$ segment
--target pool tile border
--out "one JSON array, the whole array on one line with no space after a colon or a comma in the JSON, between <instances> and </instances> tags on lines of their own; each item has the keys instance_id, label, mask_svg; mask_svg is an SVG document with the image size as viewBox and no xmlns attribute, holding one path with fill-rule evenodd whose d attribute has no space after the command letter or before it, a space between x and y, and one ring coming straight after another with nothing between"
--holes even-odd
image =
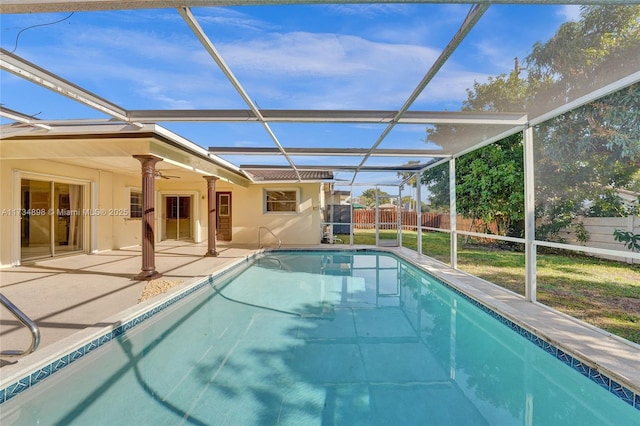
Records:
<instances>
[{"instance_id":1,"label":"pool tile border","mask_svg":"<svg viewBox=\"0 0 640 426\"><path fill-rule=\"evenodd\" d=\"M177 293L170 298L111 330L74 349L68 353L52 361L1 389L0 390L0 405L39 383L59 371L115 339L126 334L130 330L188 296L243 266L247 265L259 253L255 253L242 260L231 265L192 284L183 291Z\"/></svg>"},{"instance_id":2,"label":"pool tile border","mask_svg":"<svg viewBox=\"0 0 640 426\"><path fill-rule=\"evenodd\" d=\"M450 284L440 278L435 277L439 282L478 308L506 326L566 365L577 371L614 395L638 410L640 410L640 394L639 394L610 378L597 369L590 366L584 361L577 357L567 352L522 326L516 323Z\"/></svg>"},{"instance_id":3,"label":"pool tile border","mask_svg":"<svg viewBox=\"0 0 640 426\"><path fill-rule=\"evenodd\" d=\"M597 369L590 366L584 361L577 357L555 346L555 345L502 315L442 280L438 278L438 281L480 309L505 325L535 345L539 347L554 357L608 391L625 402L639 410L640 410L640 394L639 394L610 378Z\"/></svg>"},{"instance_id":4,"label":"pool tile border","mask_svg":"<svg viewBox=\"0 0 640 426\"><path fill-rule=\"evenodd\" d=\"M246 258L193 284L183 291L176 294L169 299L121 325L62 356L0 390L0 405L35 385L114 339L124 335L128 331L172 305L242 266L246 264L261 253L254 253ZM640 394L617 382L596 369L590 366L586 362L562 349L511 320L455 287L441 278L435 277L437 281L478 308L540 348L630 405L640 411ZM332 248L331 252L372 253L385 253L402 259L433 276L433 273L424 270L424 268L408 259L393 252L377 249L338 249ZM294 250L282 249L273 251L310 252L327 251L318 249Z\"/></svg>"}]
</instances>

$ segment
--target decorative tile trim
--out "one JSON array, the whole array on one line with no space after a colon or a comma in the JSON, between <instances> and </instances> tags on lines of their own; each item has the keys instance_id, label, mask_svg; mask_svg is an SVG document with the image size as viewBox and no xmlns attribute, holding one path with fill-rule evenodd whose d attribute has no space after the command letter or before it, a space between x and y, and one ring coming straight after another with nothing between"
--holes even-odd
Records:
<instances>
[{"instance_id":1,"label":"decorative tile trim","mask_svg":"<svg viewBox=\"0 0 640 426\"><path fill-rule=\"evenodd\" d=\"M577 371L625 402L640 410L640 394L636 393L632 390L618 383L601 372L587 364L586 362L558 347L548 341L507 318L448 283L436 277L439 282L483 311L532 343L544 350L555 358Z\"/></svg>"},{"instance_id":2,"label":"decorative tile trim","mask_svg":"<svg viewBox=\"0 0 640 426\"><path fill-rule=\"evenodd\" d=\"M206 286L210 285L239 268L248 264L258 253L254 253L246 258L195 283L186 289L160 304L141 314L83 345L76 348L68 353L38 369L26 376L0 390L0 405L42 381L71 364L115 339L124 335L131 329L183 299Z\"/></svg>"}]
</instances>

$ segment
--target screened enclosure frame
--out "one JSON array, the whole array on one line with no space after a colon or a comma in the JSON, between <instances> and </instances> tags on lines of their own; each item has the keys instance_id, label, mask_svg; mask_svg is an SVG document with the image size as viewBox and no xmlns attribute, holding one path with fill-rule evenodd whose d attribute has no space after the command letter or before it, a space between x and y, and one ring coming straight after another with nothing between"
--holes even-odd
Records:
<instances>
[{"instance_id":1,"label":"screened enclosure frame","mask_svg":"<svg viewBox=\"0 0 640 426\"><path fill-rule=\"evenodd\" d=\"M302 181L300 171L315 170L337 171L352 174L351 181L334 184L350 186L352 195L357 176L370 172L387 173L393 176L403 173L418 178L424 171L448 162L450 199L450 229L437 231L451 233L451 267L457 269L457 235L467 235L525 244L525 298L529 301L536 301L536 247L546 247L636 259L640 259L640 253L618 251L535 240L535 155L533 145L533 127L640 81L640 70L636 70L592 89L576 98L542 111L498 112L417 111L410 109L492 4L582 4L578 1L516 1L477 1L469 5L469 12L457 31L399 108L394 110L339 110L261 109L201 26L192 8L201 7L254 5L256 1L208 0L157 1L146 0L130 1L96 0L84 2L37 0L26 2L19 0L4 0L0 6L0 14L12 14L85 11L90 12L130 9L175 9L209 56L246 104L244 109L150 110L124 108L4 49L0 50L0 69L96 110L108 117L103 119L88 118L38 119L24 112L16 111L5 105L0 105L0 116L14 121L16 125L4 126L2 139L19 138L35 131L52 134L85 126L111 128L116 122L128 126L128 131L144 130L146 125L162 122L217 123L250 123L260 125L274 146L267 148L208 147L208 156L218 159L220 155L250 155L260 159L270 156L282 157L288 165L278 166L266 164L236 165L238 172L252 180L247 170L290 170ZM456 230L456 158L520 132L524 135L524 177L525 238L519 238ZM381 124L382 130L377 138L370 142L369 148L285 147L272 127L274 123L312 124L316 123L357 124ZM451 146L420 149L403 148L383 149L381 144L395 127L406 125L438 125L497 126L492 133L477 134L473 140L460 144L451 140ZM311 157L350 157L356 159L355 165L316 164L307 166L297 159ZM272 1L258 2L266 5L363 3L352 1ZM391 184L373 181L372 186L397 186L401 200L402 188L408 178ZM629 4L624 0L590 1L589 4ZM372 158L387 158L388 165L368 165ZM445 0L411 1L403 3L450 3ZM405 158L422 158L417 164L402 164ZM421 225L417 227L417 238L421 241L423 229ZM417 199L421 201L421 185L417 184ZM417 255L423 254L422 245L417 244ZM376 242L379 242L379 227L376 225ZM371 1L367 3L394 3L389 1ZM421 203L417 202L417 213L421 214ZM352 227L349 244L354 244ZM400 225L400 246L403 230Z\"/></svg>"}]
</instances>

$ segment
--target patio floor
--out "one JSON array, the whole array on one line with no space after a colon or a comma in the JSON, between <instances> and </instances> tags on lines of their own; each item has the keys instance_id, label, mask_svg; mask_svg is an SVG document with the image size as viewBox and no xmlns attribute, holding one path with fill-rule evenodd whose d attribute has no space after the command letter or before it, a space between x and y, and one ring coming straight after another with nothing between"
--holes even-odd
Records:
<instances>
[{"instance_id":1,"label":"patio floor","mask_svg":"<svg viewBox=\"0 0 640 426\"><path fill-rule=\"evenodd\" d=\"M141 248L137 246L90 255L78 254L40 261L13 268L0 269L0 292L37 324L41 330L40 350L81 330L91 327L99 328L110 325L101 321L137 304L147 282L133 279L141 270ZM219 246L220 257L202 257L208 248L206 243L198 244L174 241L156 244L156 269L164 275L160 279L186 282L209 274L239 259L248 257L255 249ZM29 331L10 314L4 307L0 307L0 350L25 350L32 340ZM0 358L0 367L13 362L18 358Z\"/></svg>"},{"instance_id":2,"label":"patio floor","mask_svg":"<svg viewBox=\"0 0 640 426\"><path fill-rule=\"evenodd\" d=\"M40 261L27 265L0 270L0 292L37 323L41 331L41 342L37 352L26 358L0 358L0 379L5 379L16 370L28 369L28 365L73 339L92 330L115 325L123 311L135 309L139 299L147 282L132 279L141 268L141 252L139 246L90 255L76 255ZM527 302L516 294L459 271L405 248L383 248L419 265L464 292L556 345L588 360L612 378L619 379L640 394L640 347L540 304ZM207 247L206 243L164 242L156 245L156 267L165 280L189 282L208 275L255 252L255 248L218 245L219 257L203 257ZM1 306L0 313L0 350L23 349L29 346L30 334ZM338 247L324 245L319 247L329 249Z\"/></svg>"}]
</instances>

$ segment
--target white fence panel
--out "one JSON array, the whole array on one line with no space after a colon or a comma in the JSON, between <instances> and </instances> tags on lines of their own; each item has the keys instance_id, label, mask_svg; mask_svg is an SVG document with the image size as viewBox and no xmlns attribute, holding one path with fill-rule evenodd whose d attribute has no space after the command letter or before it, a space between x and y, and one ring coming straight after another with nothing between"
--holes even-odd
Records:
<instances>
[{"instance_id":1,"label":"white fence panel","mask_svg":"<svg viewBox=\"0 0 640 426\"><path fill-rule=\"evenodd\" d=\"M613 234L616 229L630 232L634 234L640 234L640 217L634 216L626 217L608 217L604 218L594 217L588 217L577 219L570 228L563 229L559 234L567 243L597 248L617 250L621 251L621 257L629 250L620 242L616 241ZM584 226L589 235L589 239L586 243L578 241L576 237L576 224L581 222ZM593 255L595 256L607 259L620 260L620 258L603 255ZM633 259L625 259L629 263L633 263Z\"/></svg>"}]
</instances>

